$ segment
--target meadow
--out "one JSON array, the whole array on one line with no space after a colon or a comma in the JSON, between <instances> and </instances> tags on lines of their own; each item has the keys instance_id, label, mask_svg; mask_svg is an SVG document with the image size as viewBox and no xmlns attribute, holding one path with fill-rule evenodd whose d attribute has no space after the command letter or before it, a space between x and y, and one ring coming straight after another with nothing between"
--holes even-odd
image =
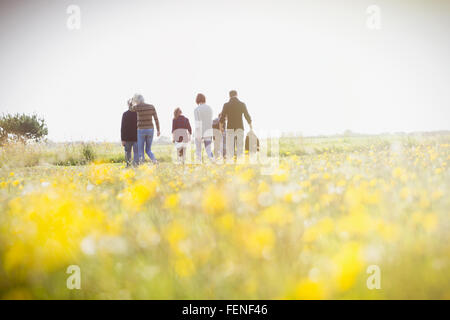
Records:
<instances>
[{"instance_id":1,"label":"meadow","mask_svg":"<svg viewBox=\"0 0 450 320\"><path fill-rule=\"evenodd\" d=\"M0 148L0 298L7 299L450 299L450 243L449 239L450 179L450 133L423 135L344 136L313 138L281 138L278 165L271 174L264 174L258 164L176 164L171 161L172 145L155 146L154 151L161 162L157 165L146 164L136 168L124 168L121 145L105 144L12 145ZM67 288L68 266L78 266L81 273L81 289ZM379 288L367 284L373 270L378 270Z\"/></svg>"}]
</instances>

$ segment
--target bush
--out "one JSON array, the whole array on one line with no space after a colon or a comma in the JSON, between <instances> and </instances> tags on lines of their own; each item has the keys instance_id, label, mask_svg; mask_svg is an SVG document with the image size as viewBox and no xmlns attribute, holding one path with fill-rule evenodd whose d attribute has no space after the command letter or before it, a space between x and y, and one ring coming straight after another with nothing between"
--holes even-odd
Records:
<instances>
[{"instance_id":1,"label":"bush","mask_svg":"<svg viewBox=\"0 0 450 320\"><path fill-rule=\"evenodd\" d=\"M95 151L91 144L83 144L82 151L83 156L85 161L88 163L94 161L96 156L95 155Z\"/></svg>"},{"instance_id":2,"label":"bush","mask_svg":"<svg viewBox=\"0 0 450 320\"><path fill-rule=\"evenodd\" d=\"M48 135L48 130L44 119L38 118L36 114L31 116L24 114L18 114L13 115L8 114L0 117L0 145L3 145L9 142L20 142L25 143L30 140L38 142Z\"/></svg>"}]
</instances>

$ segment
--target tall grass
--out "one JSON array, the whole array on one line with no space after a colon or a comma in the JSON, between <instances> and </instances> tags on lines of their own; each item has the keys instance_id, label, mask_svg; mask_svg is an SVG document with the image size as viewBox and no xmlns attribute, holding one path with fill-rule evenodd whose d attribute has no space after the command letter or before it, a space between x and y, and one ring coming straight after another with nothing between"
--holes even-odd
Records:
<instances>
[{"instance_id":1,"label":"tall grass","mask_svg":"<svg viewBox=\"0 0 450 320\"><path fill-rule=\"evenodd\" d=\"M16 143L0 147L0 168L4 169L13 168L43 166L75 166L86 165L93 162L100 163L124 163L124 149L119 143L34 143L25 145L21 143ZM284 137L279 140L279 156L284 157L294 155L301 156L326 153L339 153L370 150L375 151L406 147L423 144L430 140L434 143L450 142L450 134L429 135L411 134L409 135L352 136L310 137ZM171 162L174 147L170 145L154 145L152 149L159 162Z\"/></svg>"},{"instance_id":2,"label":"tall grass","mask_svg":"<svg viewBox=\"0 0 450 320\"><path fill-rule=\"evenodd\" d=\"M30 144L26 145L19 143L14 144L9 144L0 148L0 168L9 168L41 166L55 165L62 166L67 166L84 165L94 161L116 162L120 162L119 157L121 154L121 149L119 145L109 144L103 143L99 144L95 143L72 143L50 144L43 143L39 144Z\"/></svg>"},{"instance_id":3,"label":"tall grass","mask_svg":"<svg viewBox=\"0 0 450 320\"><path fill-rule=\"evenodd\" d=\"M100 163L120 163L124 162L124 151L122 146L117 143L35 143L25 145L21 143L15 143L0 147L0 168L4 169L43 166L75 166L86 165L93 162ZM172 146L168 145L155 145L152 149L157 156L160 162L169 162L171 158L170 152Z\"/></svg>"}]
</instances>

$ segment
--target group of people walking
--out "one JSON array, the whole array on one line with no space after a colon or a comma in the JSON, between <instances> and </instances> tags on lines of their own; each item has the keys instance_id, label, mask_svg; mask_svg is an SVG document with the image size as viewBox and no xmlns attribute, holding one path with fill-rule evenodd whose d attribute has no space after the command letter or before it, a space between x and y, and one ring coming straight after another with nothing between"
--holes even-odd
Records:
<instances>
[{"instance_id":1,"label":"group of people walking","mask_svg":"<svg viewBox=\"0 0 450 320\"><path fill-rule=\"evenodd\" d=\"M204 94L199 93L196 98L197 106L194 111L195 122L194 138L197 161L202 162L202 150L204 146L208 160L212 162L220 158L229 159L239 158L243 155L244 139L243 115L250 127L250 132L246 139L246 150L256 153L259 142L252 131L252 120L245 104L239 100L237 92L233 89L229 94L230 99L223 107L222 111L217 118L213 120L213 110L206 102L206 98ZM145 103L143 95L137 94L128 101L128 110L122 115L121 136L122 143L124 147L127 166L139 164L145 162L145 153L154 164L158 162L151 149L156 126L156 134L160 137L160 125L156 110L153 105ZM184 116L180 108L175 108L172 124L172 140L175 145L179 161L184 163L186 158L186 150L193 134L189 119ZM214 144L214 152L211 150Z\"/></svg>"}]
</instances>

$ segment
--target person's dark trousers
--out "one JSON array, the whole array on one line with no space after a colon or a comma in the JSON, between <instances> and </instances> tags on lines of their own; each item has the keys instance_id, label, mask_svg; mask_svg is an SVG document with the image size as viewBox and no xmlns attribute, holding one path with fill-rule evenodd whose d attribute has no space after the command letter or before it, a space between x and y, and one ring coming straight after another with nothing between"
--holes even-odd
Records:
<instances>
[{"instance_id":1,"label":"person's dark trousers","mask_svg":"<svg viewBox=\"0 0 450 320\"><path fill-rule=\"evenodd\" d=\"M125 142L124 148L125 152L125 157L127 165L128 168L131 164L132 164L137 167L139 159L138 146L137 141L135 142L128 141L130 142ZM133 150L133 159L130 158L132 157L131 153Z\"/></svg>"},{"instance_id":2,"label":"person's dark trousers","mask_svg":"<svg viewBox=\"0 0 450 320\"><path fill-rule=\"evenodd\" d=\"M223 134L223 156L225 159L226 155L226 136L227 135Z\"/></svg>"}]
</instances>

